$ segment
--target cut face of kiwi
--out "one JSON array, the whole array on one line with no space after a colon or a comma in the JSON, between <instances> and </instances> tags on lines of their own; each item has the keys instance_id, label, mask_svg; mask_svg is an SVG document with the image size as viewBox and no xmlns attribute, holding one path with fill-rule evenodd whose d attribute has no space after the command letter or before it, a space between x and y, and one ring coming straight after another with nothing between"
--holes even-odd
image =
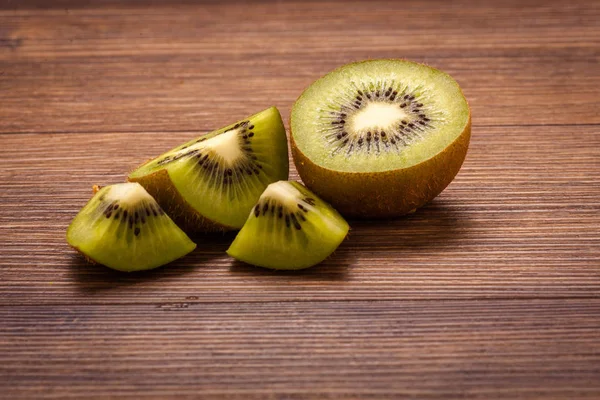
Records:
<instances>
[{"instance_id":1,"label":"cut face of kiwi","mask_svg":"<svg viewBox=\"0 0 600 400\"><path fill-rule=\"evenodd\" d=\"M181 227L194 231L229 230L241 228L250 210L269 183L283 179L287 179L289 166L286 134L279 112L274 106L229 126L190 141L144 164L129 175L129 180L141 183L157 200Z\"/></svg>"},{"instance_id":2,"label":"cut face of kiwi","mask_svg":"<svg viewBox=\"0 0 600 400\"><path fill-rule=\"evenodd\" d=\"M403 60L372 60L345 65L318 80L306 89L294 105L291 116L292 149L297 168L304 182L344 214L371 217L400 215L421 206L441 192L453 179L465 158L470 136L470 109L458 85L449 75L427 66Z\"/></svg>"},{"instance_id":3,"label":"cut face of kiwi","mask_svg":"<svg viewBox=\"0 0 600 400\"><path fill-rule=\"evenodd\" d=\"M138 183L124 183L107 186L99 190L77 215L68 228L67 233L67 242L81 253L89 260L117 270L129 272L155 268L168 263L185 255L193 250L196 246L187 236L164 212L154 199Z\"/></svg>"},{"instance_id":4,"label":"cut face of kiwi","mask_svg":"<svg viewBox=\"0 0 600 400\"><path fill-rule=\"evenodd\" d=\"M269 185L253 208L245 224L227 251L230 256L253 265L274 269L300 269L312 266L324 260L338 247L348 233L349 227L346 221L330 206L297 182L280 181Z\"/></svg>"}]
</instances>

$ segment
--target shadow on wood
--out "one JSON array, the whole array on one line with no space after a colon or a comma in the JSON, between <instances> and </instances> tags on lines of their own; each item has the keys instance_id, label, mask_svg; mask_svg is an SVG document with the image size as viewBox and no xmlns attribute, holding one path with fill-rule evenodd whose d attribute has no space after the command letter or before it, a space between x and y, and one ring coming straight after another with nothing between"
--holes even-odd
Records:
<instances>
[{"instance_id":1,"label":"shadow on wood","mask_svg":"<svg viewBox=\"0 0 600 400\"><path fill-rule=\"evenodd\" d=\"M351 230L347 238L331 256L318 265L304 270L288 271L271 270L254 266L235 260L231 263L231 271L240 274L267 277L271 279L302 282L307 280L328 281L349 279L353 265L359 263L361 258L388 260L392 258L400 258L404 255L413 256L419 253L429 254L447 251L466 239L472 222L467 214L445 205L443 199L435 199L430 203L415 213L400 218L383 220L350 220Z\"/></svg>"},{"instance_id":2,"label":"shadow on wood","mask_svg":"<svg viewBox=\"0 0 600 400\"><path fill-rule=\"evenodd\" d=\"M375 220L350 220L352 229L347 240L355 253L368 252L370 256L389 260L390 253L413 253L417 250L426 250L428 254L445 250L461 241L466 239L473 224L469 214L445 203L443 198L436 198L432 202L413 213L395 219Z\"/></svg>"},{"instance_id":3,"label":"shadow on wood","mask_svg":"<svg viewBox=\"0 0 600 400\"><path fill-rule=\"evenodd\" d=\"M87 264L82 257L74 253L71 259L71 268L73 279L78 285L81 291L91 293L127 286L141 284L146 281L159 280L177 275L181 275L193 272L196 268L211 265L214 259L222 257L225 251L235 236L235 232L228 233L202 234L190 235L191 239L197 244L197 248L188 255L169 264L156 269L131 273L119 272L103 266Z\"/></svg>"}]
</instances>

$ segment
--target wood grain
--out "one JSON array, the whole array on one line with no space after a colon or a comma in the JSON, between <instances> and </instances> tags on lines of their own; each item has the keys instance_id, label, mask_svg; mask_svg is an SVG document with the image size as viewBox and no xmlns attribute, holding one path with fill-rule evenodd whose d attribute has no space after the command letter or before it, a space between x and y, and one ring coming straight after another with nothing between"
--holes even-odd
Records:
<instances>
[{"instance_id":1,"label":"wood grain","mask_svg":"<svg viewBox=\"0 0 600 400\"><path fill-rule=\"evenodd\" d=\"M0 2L0 398L191 398L264 399L347 398L600 399L600 113L600 5L595 1L407 2L209 2L107 1L88 3L66 0ZM413 215L397 220L351 221L352 233L330 260L313 269L296 273L263 271L231 260L224 252L234 235L197 236L198 251L167 267L141 274L125 275L85 264L64 242L65 227L91 195L91 185L124 181L126 173L144 160L186 140L276 104L286 120L295 97L315 78L351 60L403 56L444 69L458 79L473 110L473 138L467 159L457 178L436 200Z\"/></svg>"}]
</instances>

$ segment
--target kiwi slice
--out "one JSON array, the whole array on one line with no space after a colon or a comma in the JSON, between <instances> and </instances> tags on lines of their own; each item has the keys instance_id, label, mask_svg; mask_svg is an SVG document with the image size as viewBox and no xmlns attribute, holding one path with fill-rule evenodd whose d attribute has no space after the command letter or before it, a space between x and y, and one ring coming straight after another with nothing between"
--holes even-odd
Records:
<instances>
[{"instance_id":1,"label":"kiwi slice","mask_svg":"<svg viewBox=\"0 0 600 400\"><path fill-rule=\"evenodd\" d=\"M191 252L196 246L187 236L165 213L154 199L138 183L122 183L95 189L96 193L77 215L67 229L67 242L86 257L90 262L102 264L113 269L128 272L151 269L166 264Z\"/></svg>"},{"instance_id":2,"label":"kiwi slice","mask_svg":"<svg viewBox=\"0 0 600 400\"><path fill-rule=\"evenodd\" d=\"M435 197L452 181L459 170L467 153L471 128L470 109L457 83L447 74L428 66L404 60L371 60L346 65L322 77L306 89L293 106L290 125L293 157L298 171L304 183L345 215L368 217L399 216L420 207Z\"/></svg>"},{"instance_id":3,"label":"kiwi slice","mask_svg":"<svg viewBox=\"0 0 600 400\"><path fill-rule=\"evenodd\" d=\"M286 135L280 113L274 106L236 123L195 139L179 146L144 164L129 175L129 181L140 182L146 189L183 229L190 231L199 231L232 230L241 228L253 206L269 183L288 178L289 164Z\"/></svg>"},{"instance_id":4,"label":"kiwi slice","mask_svg":"<svg viewBox=\"0 0 600 400\"><path fill-rule=\"evenodd\" d=\"M279 181L268 186L252 210L246 222L227 251L230 256L253 265L275 269L290 270L310 267L324 260L339 246L349 231L349 225L333 208L297 182Z\"/></svg>"}]
</instances>

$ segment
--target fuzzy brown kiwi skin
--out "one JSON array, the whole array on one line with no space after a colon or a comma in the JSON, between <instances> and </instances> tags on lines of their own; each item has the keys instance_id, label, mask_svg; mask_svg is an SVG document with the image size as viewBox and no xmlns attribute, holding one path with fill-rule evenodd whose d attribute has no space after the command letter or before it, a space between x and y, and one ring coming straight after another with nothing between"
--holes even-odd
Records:
<instances>
[{"instance_id":1,"label":"fuzzy brown kiwi skin","mask_svg":"<svg viewBox=\"0 0 600 400\"><path fill-rule=\"evenodd\" d=\"M298 172L306 186L329 203L345 216L363 218L381 218L402 216L423 206L443 191L451 182L459 171L466 156L471 134L471 116L469 112L468 122L462 133L448 146L441 152L427 160L408 168L377 172L345 172L328 169L313 163L296 145L293 134L290 135L292 155ZM290 127L294 125L290 122Z\"/></svg>"},{"instance_id":2,"label":"fuzzy brown kiwi skin","mask_svg":"<svg viewBox=\"0 0 600 400\"><path fill-rule=\"evenodd\" d=\"M183 231L188 233L207 232L224 232L240 229L235 227L224 225L203 216L196 211L180 194L173 184L167 172L169 171L162 169L145 176L134 178L128 178L128 181L140 183L171 218Z\"/></svg>"}]
</instances>

